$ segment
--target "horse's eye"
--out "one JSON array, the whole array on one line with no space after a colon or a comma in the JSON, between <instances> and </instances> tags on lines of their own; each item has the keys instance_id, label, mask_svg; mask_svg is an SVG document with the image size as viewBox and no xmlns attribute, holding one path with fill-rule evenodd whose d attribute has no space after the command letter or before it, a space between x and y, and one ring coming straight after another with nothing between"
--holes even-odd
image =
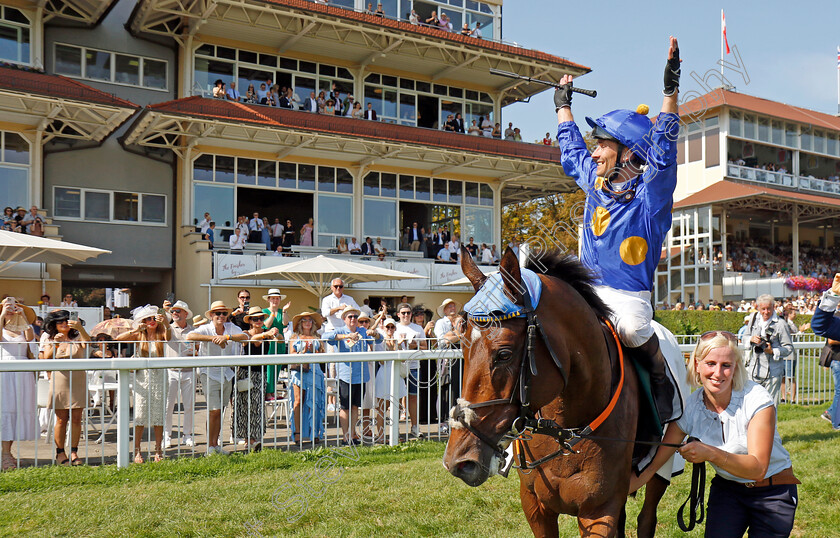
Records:
<instances>
[{"instance_id":1,"label":"horse's eye","mask_svg":"<svg viewBox=\"0 0 840 538\"><path fill-rule=\"evenodd\" d=\"M504 362L508 361L512 358L513 354L510 349L503 348L496 351L495 353L494 360L497 362Z\"/></svg>"}]
</instances>

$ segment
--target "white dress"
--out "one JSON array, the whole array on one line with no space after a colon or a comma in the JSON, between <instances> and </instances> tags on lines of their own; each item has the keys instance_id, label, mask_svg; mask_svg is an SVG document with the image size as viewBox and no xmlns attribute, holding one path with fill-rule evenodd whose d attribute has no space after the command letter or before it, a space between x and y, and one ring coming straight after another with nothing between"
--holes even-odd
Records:
<instances>
[{"instance_id":1,"label":"white dress","mask_svg":"<svg viewBox=\"0 0 840 538\"><path fill-rule=\"evenodd\" d=\"M136 371L134 387L135 403L135 426L164 426L167 377L167 369L163 368L156 369L144 369ZM150 343L148 357L156 358L155 346ZM139 344L135 344L138 352L135 356L140 357Z\"/></svg>"},{"instance_id":2,"label":"white dress","mask_svg":"<svg viewBox=\"0 0 840 538\"><path fill-rule=\"evenodd\" d=\"M0 438L4 441L36 440L38 431L37 394L35 376L32 372L0 372ZM27 360L26 346L31 346L31 350L36 357L38 350L37 343L27 343L23 334L14 337L4 328L3 333L3 341L0 345L0 360Z\"/></svg>"}]
</instances>

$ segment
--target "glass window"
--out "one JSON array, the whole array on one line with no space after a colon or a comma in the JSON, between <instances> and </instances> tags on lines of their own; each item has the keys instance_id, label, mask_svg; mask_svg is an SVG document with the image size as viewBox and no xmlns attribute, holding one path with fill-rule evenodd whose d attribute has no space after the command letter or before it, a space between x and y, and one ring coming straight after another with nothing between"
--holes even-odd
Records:
<instances>
[{"instance_id":1,"label":"glass window","mask_svg":"<svg viewBox=\"0 0 840 538\"><path fill-rule=\"evenodd\" d=\"M243 158L238 158L237 169L237 183L241 184L254 185L256 184L256 160Z\"/></svg>"},{"instance_id":2,"label":"glass window","mask_svg":"<svg viewBox=\"0 0 840 538\"><path fill-rule=\"evenodd\" d=\"M486 184L480 184L480 205L487 206L493 206L493 191L490 185Z\"/></svg>"},{"instance_id":3,"label":"glass window","mask_svg":"<svg viewBox=\"0 0 840 538\"><path fill-rule=\"evenodd\" d=\"M111 81L111 54L107 52L91 50L86 50L85 57L86 66L85 77L97 80Z\"/></svg>"},{"instance_id":4,"label":"glass window","mask_svg":"<svg viewBox=\"0 0 840 538\"><path fill-rule=\"evenodd\" d=\"M96 221L110 221L110 216L111 204L109 192L84 191L84 216L85 220Z\"/></svg>"},{"instance_id":5,"label":"glass window","mask_svg":"<svg viewBox=\"0 0 840 538\"><path fill-rule=\"evenodd\" d=\"M204 212L209 212L219 227L223 227L230 228L235 220L234 197L234 188L228 186L201 184L194 184L194 201L193 214L194 222L202 221Z\"/></svg>"},{"instance_id":6,"label":"glass window","mask_svg":"<svg viewBox=\"0 0 840 538\"><path fill-rule=\"evenodd\" d=\"M403 199L414 199L414 176L400 175L399 178L399 197Z\"/></svg>"},{"instance_id":7,"label":"glass window","mask_svg":"<svg viewBox=\"0 0 840 538\"><path fill-rule=\"evenodd\" d=\"M433 200L436 202L445 202L448 200L447 191L447 184L446 180L442 179L434 179L434 193Z\"/></svg>"},{"instance_id":8,"label":"glass window","mask_svg":"<svg viewBox=\"0 0 840 538\"><path fill-rule=\"evenodd\" d=\"M17 133L11 132L4 132L4 152L2 156L2 160L7 163L22 164L30 164L29 144L26 139Z\"/></svg>"},{"instance_id":9,"label":"glass window","mask_svg":"<svg viewBox=\"0 0 840 538\"><path fill-rule=\"evenodd\" d=\"M298 165L298 189L315 190L316 168L314 165Z\"/></svg>"},{"instance_id":10,"label":"glass window","mask_svg":"<svg viewBox=\"0 0 840 538\"><path fill-rule=\"evenodd\" d=\"M798 129L796 125L787 123L785 126L785 145L794 148L798 148Z\"/></svg>"},{"instance_id":11,"label":"glass window","mask_svg":"<svg viewBox=\"0 0 840 538\"><path fill-rule=\"evenodd\" d=\"M220 46L216 46L216 53L217 57L231 60L235 60L236 56L236 49Z\"/></svg>"},{"instance_id":12,"label":"glass window","mask_svg":"<svg viewBox=\"0 0 840 538\"><path fill-rule=\"evenodd\" d=\"M730 114L730 134L737 137L743 136L743 126L740 113L732 112Z\"/></svg>"},{"instance_id":13,"label":"glass window","mask_svg":"<svg viewBox=\"0 0 840 538\"><path fill-rule=\"evenodd\" d=\"M133 85L139 85L140 79L140 59L137 57L116 54L114 62L115 66L115 73L114 82Z\"/></svg>"},{"instance_id":14,"label":"glass window","mask_svg":"<svg viewBox=\"0 0 840 538\"><path fill-rule=\"evenodd\" d=\"M382 105L382 97L383 91L381 87L377 87L369 85L365 85L365 108L367 103L371 103L373 105L373 109L378 112L383 110Z\"/></svg>"},{"instance_id":15,"label":"glass window","mask_svg":"<svg viewBox=\"0 0 840 538\"><path fill-rule=\"evenodd\" d=\"M383 93L383 102L382 115L387 118L391 118L398 119L397 104L397 91L393 90L386 90Z\"/></svg>"},{"instance_id":16,"label":"glass window","mask_svg":"<svg viewBox=\"0 0 840 538\"><path fill-rule=\"evenodd\" d=\"M351 173L347 170L342 168L336 169L336 188L337 192L342 193L353 194L353 177Z\"/></svg>"},{"instance_id":17,"label":"glass window","mask_svg":"<svg viewBox=\"0 0 840 538\"><path fill-rule=\"evenodd\" d=\"M449 203L456 203L460 204L463 200L462 183L463 182L454 180L449 180Z\"/></svg>"},{"instance_id":18,"label":"glass window","mask_svg":"<svg viewBox=\"0 0 840 538\"><path fill-rule=\"evenodd\" d=\"M371 172L366 175L364 179L363 185L363 192L365 196L379 196L379 173L375 172Z\"/></svg>"},{"instance_id":19,"label":"glass window","mask_svg":"<svg viewBox=\"0 0 840 538\"><path fill-rule=\"evenodd\" d=\"M756 139L756 126L755 117L750 115L744 115L744 138Z\"/></svg>"},{"instance_id":20,"label":"glass window","mask_svg":"<svg viewBox=\"0 0 840 538\"><path fill-rule=\"evenodd\" d=\"M297 165L293 163L277 162L278 174L278 187L281 188L293 189L297 188Z\"/></svg>"},{"instance_id":21,"label":"glass window","mask_svg":"<svg viewBox=\"0 0 840 538\"><path fill-rule=\"evenodd\" d=\"M396 214L397 204L396 200L370 199L366 198L364 201L364 215L363 236L380 237L386 236L394 238L397 234L397 219Z\"/></svg>"},{"instance_id":22,"label":"glass window","mask_svg":"<svg viewBox=\"0 0 840 538\"><path fill-rule=\"evenodd\" d=\"M814 131L814 146L813 148L815 152L825 153L825 133L821 131Z\"/></svg>"},{"instance_id":23,"label":"glass window","mask_svg":"<svg viewBox=\"0 0 840 538\"><path fill-rule=\"evenodd\" d=\"M783 138L783 123L779 121L773 120L771 123L772 135L771 139L773 144L781 145L784 143Z\"/></svg>"},{"instance_id":24,"label":"glass window","mask_svg":"<svg viewBox=\"0 0 840 538\"><path fill-rule=\"evenodd\" d=\"M299 70L303 72L310 73L314 74L317 73L317 68L315 63L301 60L299 63Z\"/></svg>"},{"instance_id":25,"label":"glass window","mask_svg":"<svg viewBox=\"0 0 840 538\"><path fill-rule=\"evenodd\" d=\"M30 29L26 27L9 24L0 22L0 60L4 60L19 63L30 63ZM9 8L6 8L8 13Z\"/></svg>"},{"instance_id":26,"label":"glass window","mask_svg":"<svg viewBox=\"0 0 840 538\"><path fill-rule=\"evenodd\" d=\"M137 193L121 192L113 192L113 219L119 221L137 222L139 218L138 210L139 206L139 197Z\"/></svg>"},{"instance_id":27,"label":"glass window","mask_svg":"<svg viewBox=\"0 0 840 538\"><path fill-rule=\"evenodd\" d=\"M211 154L204 154L195 159L193 166L193 177L195 181L206 181L213 182L213 168L214 156Z\"/></svg>"},{"instance_id":28,"label":"glass window","mask_svg":"<svg viewBox=\"0 0 840 538\"><path fill-rule=\"evenodd\" d=\"M479 188L478 183L466 182L465 185L465 204L479 205Z\"/></svg>"},{"instance_id":29,"label":"glass window","mask_svg":"<svg viewBox=\"0 0 840 538\"><path fill-rule=\"evenodd\" d=\"M479 244L482 243L492 244L493 213L492 209L472 207L469 206L464 208L464 223L462 237L462 241L468 241L469 237L473 237L475 242Z\"/></svg>"},{"instance_id":30,"label":"glass window","mask_svg":"<svg viewBox=\"0 0 840 538\"><path fill-rule=\"evenodd\" d=\"M380 179L381 187L380 196L392 198L396 198L397 194L396 192L397 186L397 178L396 174L386 173L382 173Z\"/></svg>"},{"instance_id":31,"label":"glass window","mask_svg":"<svg viewBox=\"0 0 840 538\"><path fill-rule=\"evenodd\" d=\"M811 151L813 146L813 130L809 127L804 127L801 134L800 138L801 148L802 150Z\"/></svg>"},{"instance_id":32,"label":"glass window","mask_svg":"<svg viewBox=\"0 0 840 538\"><path fill-rule=\"evenodd\" d=\"M166 62L162 61L147 59L143 59L143 86L150 88L166 90L167 84Z\"/></svg>"},{"instance_id":33,"label":"glass window","mask_svg":"<svg viewBox=\"0 0 840 538\"><path fill-rule=\"evenodd\" d=\"M235 158L233 157L217 155L215 159L216 168L215 173L215 181L225 183L234 183L235 175Z\"/></svg>"},{"instance_id":34,"label":"glass window","mask_svg":"<svg viewBox=\"0 0 840 538\"><path fill-rule=\"evenodd\" d=\"M166 223L166 205L165 196L149 194L142 194L142 218L143 222L154 223Z\"/></svg>"},{"instance_id":35,"label":"glass window","mask_svg":"<svg viewBox=\"0 0 840 538\"><path fill-rule=\"evenodd\" d=\"M72 76L82 76L82 50L78 47L56 44L55 49L55 72L61 74Z\"/></svg>"},{"instance_id":36,"label":"glass window","mask_svg":"<svg viewBox=\"0 0 840 538\"><path fill-rule=\"evenodd\" d=\"M415 177L415 199L420 200L430 201L431 197L430 192L430 178L422 177Z\"/></svg>"},{"instance_id":37,"label":"glass window","mask_svg":"<svg viewBox=\"0 0 840 538\"><path fill-rule=\"evenodd\" d=\"M199 90L208 96L212 96L212 92L216 79L221 79L226 82L233 79L234 67L234 63L230 62L200 58L195 58L195 89Z\"/></svg>"},{"instance_id":38,"label":"glass window","mask_svg":"<svg viewBox=\"0 0 840 538\"><path fill-rule=\"evenodd\" d=\"M54 213L56 217L81 218L81 190L77 188L54 187ZM3 173L4 169L0 167L0 193L6 194L3 190Z\"/></svg>"},{"instance_id":39,"label":"glass window","mask_svg":"<svg viewBox=\"0 0 840 538\"><path fill-rule=\"evenodd\" d=\"M332 240L321 240L320 234L345 235L350 234L352 229L352 197L323 194L318 194L317 199L318 208L317 229L319 236L319 246L332 246Z\"/></svg>"},{"instance_id":40,"label":"glass window","mask_svg":"<svg viewBox=\"0 0 840 538\"><path fill-rule=\"evenodd\" d=\"M276 163L273 161L267 161L261 160L258 161L257 182L258 185L268 187L276 187Z\"/></svg>"},{"instance_id":41,"label":"glass window","mask_svg":"<svg viewBox=\"0 0 840 538\"><path fill-rule=\"evenodd\" d=\"M826 153L837 156L838 154L838 140L837 135L830 135L827 141L827 146Z\"/></svg>"},{"instance_id":42,"label":"glass window","mask_svg":"<svg viewBox=\"0 0 840 538\"><path fill-rule=\"evenodd\" d=\"M709 128L718 126L719 122L719 118L716 116L712 117L704 119L705 127Z\"/></svg>"},{"instance_id":43,"label":"glass window","mask_svg":"<svg viewBox=\"0 0 840 538\"><path fill-rule=\"evenodd\" d=\"M243 50L239 50L239 61L249 63L256 64L258 63L257 58L257 53L255 52L247 51Z\"/></svg>"},{"instance_id":44,"label":"glass window","mask_svg":"<svg viewBox=\"0 0 840 538\"><path fill-rule=\"evenodd\" d=\"M762 141L769 142L770 140L769 123L769 119L765 118L759 118L758 123L758 139Z\"/></svg>"},{"instance_id":45,"label":"glass window","mask_svg":"<svg viewBox=\"0 0 840 538\"><path fill-rule=\"evenodd\" d=\"M277 58L272 55L263 54L259 54L259 59L258 64L268 67L277 67Z\"/></svg>"},{"instance_id":46,"label":"glass window","mask_svg":"<svg viewBox=\"0 0 840 538\"><path fill-rule=\"evenodd\" d=\"M415 125L416 119L416 95L405 93L400 93L400 103L399 107L400 123L404 125Z\"/></svg>"},{"instance_id":47,"label":"glass window","mask_svg":"<svg viewBox=\"0 0 840 538\"><path fill-rule=\"evenodd\" d=\"M318 173L318 191L335 192L335 169L330 167L319 166L317 171Z\"/></svg>"},{"instance_id":48,"label":"glass window","mask_svg":"<svg viewBox=\"0 0 840 538\"><path fill-rule=\"evenodd\" d=\"M0 166L0 200L3 200L5 205L14 206L19 205L25 207L29 207L29 193L28 168L12 167Z\"/></svg>"}]
</instances>

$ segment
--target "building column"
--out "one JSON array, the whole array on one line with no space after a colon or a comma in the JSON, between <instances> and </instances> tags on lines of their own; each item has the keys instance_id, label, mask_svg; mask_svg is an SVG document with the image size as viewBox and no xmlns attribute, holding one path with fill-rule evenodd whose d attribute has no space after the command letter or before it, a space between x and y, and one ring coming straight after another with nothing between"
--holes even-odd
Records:
<instances>
[{"instance_id":1,"label":"building column","mask_svg":"<svg viewBox=\"0 0 840 538\"><path fill-rule=\"evenodd\" d=\"M189 226L191 223L191 210L193 196L192 181L192 157L193 151L191 147L184 148L183 156L178 164L181 172L181 191L180 195L181 203L181 219L175 216L176 222L179 221L181 225Z\"/></svg>"},{"instance_id":2,"label":"building column","mask_svg":"<svg viewBox=\"0 0 840 538\"><path fill-rule=\"evenodd\" d=\"M30 172L31 176L29 181L31 190L31 196L30 205L36 205L40 208L44 208L44 198L43 194L46 180L44 174L43 131L35 131L31 141ZM51 217L54 216L55 208L53 199L53 209ZM23 133L19 133L26 138L29 138Z\"/></svg>"},{"instance_id":3,"label":"building column","mask_svg":"<svg viewBox=\"0 0 840 538\"><path fill-rule=\"evenodd\" d=\"M727 254L727 221L728 213L725 207L721 211L720 223L721 229L720 231L721 235L721 246L723 259L722 260L722 269L725 275L726 268Z\"/></svg>"},{"instance_id":4,"label":"building column","mask_svg":"<svg viewBox=\"0 0 840 538\"><path fill-rule=\"evenodd\" d=\"M43 18L43 7L38 7L35 11L33 20L31 26L32 35L31 42L31 66L38 68L45 69L46 67L44 60L44 46L45 36Z\"/></svg>"},{"instance_id":5,"label":"building column","mask_svg":"<svg viewBox=\"0 0 840 538\"><path fill-rule=\"evenodd\" d=\"M502 220L502 204L501 204L503 184L500 182L490 184L494 194L493 205L493 212L494 216L493 227L493 243L497 245L497 251L500 255L504 253L505 245L502 244L501 224Z\"/></svg>"},{"instance_id":6,"label":"building column","mask_svg":"<svg viewBox=\"0 0 840 538\"><path fill-rule=\"evenodd\" d=\"M185 36L184 44L181 48L180 75L179 79L181 83L181 88L179 89L178 98L190 97L192 95L194 78L193 73L193 36L189 34Z\"/></svg>"},{"instance_id":7,"label":"building column","mask_svg":"<svg viewBox=\"0 0 840 538\"><path fill-rule=\"evenodd\" d=\"M355 168L350 168L353 178L353 190L354 194L353 199L353 235L355 235L360 243L364 241L363 229L364 209L363 201L364 195L363 180L368 171L368 166L360 166ZM399 206L399 201L397 201L397 209Z\"/></svg>"},{"instance_id":8,"label":"building column","mask_svg":"<svg viewBox=\"0 0 840 538\"><path fill-rule=\"evenodd\" d=\"M792 260L793 272L798 275L800 271L799 266L800 261L799 254L799 207L794 202L792 210Z\"/></svg>"}]
</instances>

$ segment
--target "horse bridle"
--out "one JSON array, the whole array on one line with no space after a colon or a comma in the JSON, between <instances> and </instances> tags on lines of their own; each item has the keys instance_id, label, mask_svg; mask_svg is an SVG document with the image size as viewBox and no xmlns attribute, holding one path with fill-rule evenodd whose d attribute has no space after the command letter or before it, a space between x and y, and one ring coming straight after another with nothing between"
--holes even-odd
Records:
<instances>
[{"instance_id":1,"label":"horse bridle","mask_svg":"<svg viewBox=\"0 0 840 538\"><path fill-rule=\"evenodd\" d=\"M551 419L541 418L530 412L530 393L532 376L537 376L536 355L536 337L539 333L563 379L563 387L568 386L568 375L553 347L532 304L530 293L526 285L521 288L523 305L516 313L503 316L470 316L485 321L498 321L525 316L527 323L527 337L520 364L520 375L510 397L469 404L464 406L458 403L451 409L451 418L490 448L504 463L506 456L499 443L495 443L484 434L465 421L466 409L473 410L498 405L517 405L517 392L519 401L519 415L512 421L510 429L501 437L500 442L526 440L532 435L546 435L555 439L561 445L558 450L538 460L529 463L525 460L524 453L520 452L520 463L514 466L521 469L532 469L558 456L575 453L574 446L590 434L607 418L614 408L621 393L624 381L624 367L623 352L617 335L608 320L602 320L609 326L618 346L621 368L619 384L607 408L594 420L588 425L582 428L564 428Z\"/></svg>"}]
</instances>

